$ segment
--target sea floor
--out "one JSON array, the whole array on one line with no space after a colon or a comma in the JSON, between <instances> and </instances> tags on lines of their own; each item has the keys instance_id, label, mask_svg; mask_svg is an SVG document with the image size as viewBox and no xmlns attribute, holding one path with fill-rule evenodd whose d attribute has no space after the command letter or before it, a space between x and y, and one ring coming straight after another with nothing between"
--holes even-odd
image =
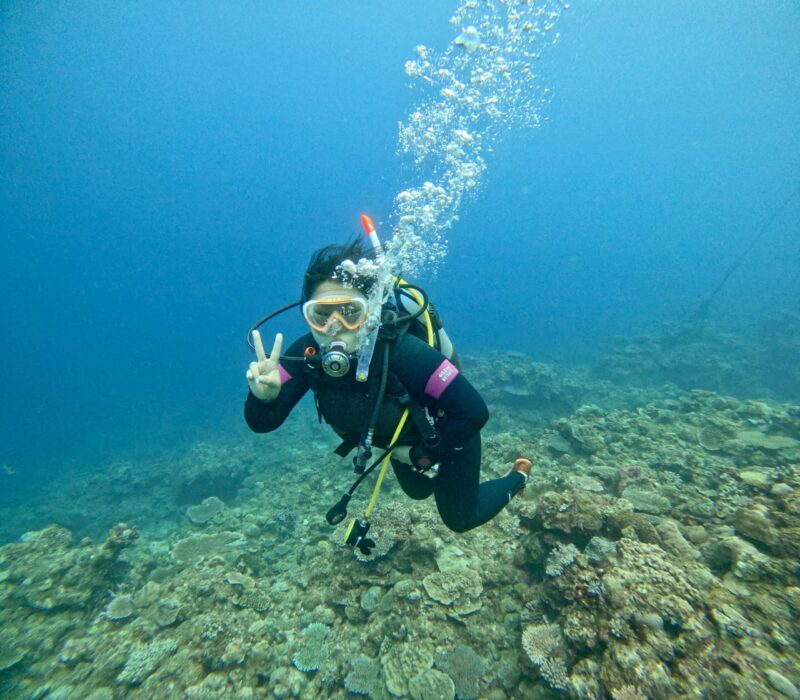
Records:
<instances>
[{"instance_id":1,"label":"sea floor","mask_svg":"<svg viewBox=\"0 0 800 700\"><path fill-rule=\"evenodd\" d=\"M484 434L484 480L503 474L517 455L529 455L535 466L526 489L493 522L461 535L442 526L433 502L406 499L389 474L370 522L376 548L369 557L342 544L345 523L331 528L323 517L353 480L352 466L330 454L335 441L314 421L294 420L276 435L230 435L151 460L123 461L64 473L36 494L0 502L0 585L0 697L7 698L416 698L559 698L595 699L800 697L800 405L777 397L772 386L749 387L750 366L735 372L717 341L715 365L695 347L712 391L674 382L690 364L663 344L658 367L646 367L654 337L618 348L593 370L556 368L519 354L466 358L465 372L487 399L493 417ZM373 487L370 480L348 506L351 517L361 515Z\"/></svg>"}]
</instances>

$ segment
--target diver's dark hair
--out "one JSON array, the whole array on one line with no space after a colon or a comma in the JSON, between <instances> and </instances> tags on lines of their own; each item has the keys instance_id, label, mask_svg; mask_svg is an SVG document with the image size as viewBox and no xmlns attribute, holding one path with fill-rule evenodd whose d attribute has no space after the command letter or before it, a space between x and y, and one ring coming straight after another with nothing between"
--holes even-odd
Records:
<instances>
[{"instance_id":1,"label":"diver's dark hair","mask_svg":"<svg viewBox=\"0 0 800 700\"><path fill-rule=\"evenodd\" d=\"M309 300L316 287L326 281L337 278L336 271L338 266L345 260L351 260L355 262L363 258L374 258L373 250L364 237L360 236L345 244L331 244L319 249L313 253L304 276L301 298L303 303ZM373 279L356 277L352 279L353 286L368 295L373 283Z\"/></svg>"}]
</instances>

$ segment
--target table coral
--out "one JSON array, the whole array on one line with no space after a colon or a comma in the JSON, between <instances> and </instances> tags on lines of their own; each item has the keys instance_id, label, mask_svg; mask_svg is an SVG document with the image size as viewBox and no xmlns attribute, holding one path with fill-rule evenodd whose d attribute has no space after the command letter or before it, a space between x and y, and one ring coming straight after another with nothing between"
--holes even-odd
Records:
<instances>
[{"instance_id":1,"label":"table coral","mask_svg":"<svg viewBox=\"0 0 800 700\"><path fill-rule=\"evenodd\" d=\"M410 680L430 669L433 665L433 655L429 646L421 641L416 642L389 644L381 657L386 686L389 692L396 696L401 697L408 693Z\"/></svg>"},{"instance_id":2,"label":"table coral","mask_svg":"<svg viewBox=\"0 0 800 700\"><path fill-rule=\"evenodd\" d=\"M330 633L329 627L323 624L313 623L303 629L297 650L292 659L293 664L299 671L308 672L318 670L328 658L330 651L328 640Z\"/></svg>"},{"instance_id":3,"label":"table coral","mask_svg":"<svg viewBox=\"0 0 800 700\"><path fill-rule=\"evenodd\" d=\"M465 645L459 645L453 648L437 651L435 659L435 666L449 676L453 683L456 695L465 700L469 698L477 698L479 694L479 683L481 676L487 671L487 665L484 659L469 646Z\"/></svg>"},{"instance_id":4,"label":"table coral","mask_svg":"<svg viewBox=\"0 0 800 700\"><path fill-rule=\"evenodd\" d=\"M444 572L437 572L427 575L423 580L423 585L430 598L443 605L450 607L460 615L467 615L480 609L482 604L480 598L483 591L483 587L480 575L475 571L463 569Z\"/></svg>"},{"instance_id":5,"label":"table coral","mask_svg":"<svg viewBox=\"0 0 800 700\"><path fill-rule=\"evenodd\" d=\"M379 662L364 655L358 655L353 658L351 662L351 667L349 672L344 679L344 685L348 692L353 694L373 697L377 697L383 685L381 678L381 668Z\"/></svg>"},{"instance_id":6,"label":"table coral","mask_svg":"<svg viewBox=\"0 0 800 700\"><path fill-rule=\"evenodd\" d=\"M224 510L224 502L215 496L210 496L198 504L187 508L186 515L191 522L197 524L205 524L212 520Z\"/></svg>"},{"instance_id":7,"label":"table coral","mask_svg":"<svg viewBox=\"0 0 800 700\"><path fill-rule=\"evenodd\" d=\"M245 541L244 536L238 532L224 531L215 533L191 535L178 541L171 550L174 560L182 564L192 563L201 558L223 553L228 553L232 550L243 545Z\"/></svg>"}]
</instances>

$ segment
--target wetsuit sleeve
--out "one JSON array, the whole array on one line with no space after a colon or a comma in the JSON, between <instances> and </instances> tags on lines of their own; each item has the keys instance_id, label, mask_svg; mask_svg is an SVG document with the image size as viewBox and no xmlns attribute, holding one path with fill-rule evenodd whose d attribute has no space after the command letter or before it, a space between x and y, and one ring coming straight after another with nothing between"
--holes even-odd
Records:
<instances>
[{"instance_id":1,"label":"wetsuit sleeve","mask_svg":"<svg viewBox=\"0 0 800 700\"><path fill-rule=\"evenodd\" d=\"M265 433L277 429L285 420L294 407L306 392L309 387L302 365L302 361L282 360L280 362L282 382L281 389L276 399L272 401L263 401L259 399L249 391L244 406L244 417L251 430L258 433ZM300 338L292 344L286 352L286 357L302 357L306 345L305 338Z\"/></svg>"},{"instance_id":2,"label":"wetsuit sleeve","mask_svg":"<svg viewBox=\"0 0 800 700\"><path fill-rule=\"evenodd\" d=\"M480 431L489 418L488 408L479 393L451 362L436 350L414 336L406 334L395 351L392 363L392 370L415 401L428 409L431 415L436 417L436 429L439 435L439 442L435 445L419 445L412 448L411 455L413 461L420 466L427 466L438 461L445 455L453 451L462 449L467 442Z\"/></svg>"}]
</instances>

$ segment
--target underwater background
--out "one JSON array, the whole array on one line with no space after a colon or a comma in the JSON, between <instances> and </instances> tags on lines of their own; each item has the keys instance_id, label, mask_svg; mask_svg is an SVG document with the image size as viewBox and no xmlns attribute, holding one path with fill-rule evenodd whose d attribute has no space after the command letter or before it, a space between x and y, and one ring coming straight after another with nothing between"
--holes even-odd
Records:
<instances>
[{"instance_id":1,"label":"underwater background","mask_svg":"<svg viewBox=\"0 0 800 700\"><path fill-rule=\"evenodd\" d=\"M800 697L800 569L800 48L800 5L790 0L742 2L374 2L100 3L3 3L0 7L0 464L0 696L14 698L293 697L538 698ZM419 226L409 277L427 288L493 417L484 431L484 479L504 473L519 453L531 456L535 470L524 493L491 523L461 536L444 528L432 502L411 502L388 478L372 520L380 550L367 562L355 557L323 515L352 481L352 465L330 454L337 441L306 399L276 434L253 436L242 422L248 329L259 317L298 298L303 271L314 248L360 235L359 214L369 212L385 240L404 237L401 204L429 180L444 188L432 227ZM441 122L443 82L456 73L470 76L482 105L452 97L452 122ZM267 325L264 339L302 332L301 315L290 312ZM488 36L509 60L508 77L487 76ZM428 134L430 150L417 162L408 142ZM372 486L364 485L350 513L363 509Z\"/></svg>"}]
</instances>

